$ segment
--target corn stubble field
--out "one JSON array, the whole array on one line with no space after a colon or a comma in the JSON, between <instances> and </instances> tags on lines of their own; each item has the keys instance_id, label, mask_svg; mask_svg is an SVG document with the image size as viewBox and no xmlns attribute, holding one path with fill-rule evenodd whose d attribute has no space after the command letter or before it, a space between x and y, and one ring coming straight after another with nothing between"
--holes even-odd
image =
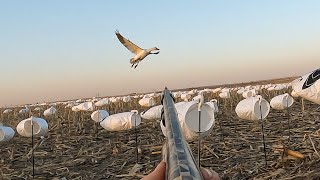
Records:
<instances>
[{"instance_id":1,"label":"corn stubble field","mask_svg":"<svg viewBox=\"0 0 320 180\"><path fill-rule=\"evenodd\" d=\"M264 127L267 153L268 167L265 166L261 126L260 121L249 121L238 118L234 109L238 102L243 98L235 93L231 93L231 99L223 100L215 94L205 94L205 101L214 98L219 99L219 113L217 114L215 127L208 137L202 140L201 149L201 166L215 170L222 179L320 179L320 156L318 150L320 151L320 111L317 105L305 100L305 109L303 113L300 100L296 98L290 109L290 124L291 140L289 145L288 138L289 132L286 111L279 111L272 109L264 122ZM90 119L91 112L75 113L61 105L57 105L57 116L50 118L45 118L49 124L49 131L43 138L37 137L35 141L35 167L36 179L139 179L152 171L162 158L160 151L165 139L161 131L158 120L143 120L138 129L138 143L141 150L139 157L140 168L132 169L136 163L135 148L135 135L134 130L119 132L108 132ZM11 141L0 144L0 179L32 179L31 138L20 137L17 133ZM138 99L134 99L130 104L110 104L99 109L106 109L111 114L138 109L140 112L147 109L139 107ZM273 145L283 145L288 148L299 152L305 155L305 159L298 159L272 150ZM15 127L24 117L12 113L8 115L2 115L1 122L8 126ZM271 93L263 90L259 93L268 101L277 94L282 94L287 91L280 91ZM189 142L195 158L197 154L197 142ZM160 104L160 96L156 101ZM14 112L20 111L17 107ZM268 83L277 83L273 81Z\"/></svg>"}]
</instances>

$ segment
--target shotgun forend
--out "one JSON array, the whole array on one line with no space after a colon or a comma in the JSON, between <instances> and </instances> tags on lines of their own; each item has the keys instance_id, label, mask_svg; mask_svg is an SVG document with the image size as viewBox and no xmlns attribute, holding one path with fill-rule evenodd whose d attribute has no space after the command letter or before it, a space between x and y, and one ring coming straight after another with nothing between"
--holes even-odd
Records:
<instances>
[{"instance_id":1,"label":"shotgun forend","mask_svg":"<svg viewBox=\"0 0 320 180\"><path fill-rule=\"evenodd\" d=\"M203 178L199 168L197 166L191 150L182 133L180 125L174 104L174 99L172 95L166 87L163 93L162 98L163 112L162 119L166 128L166 141L163 147L163 155L166 162L166 179L169 180L183 179L186 180L202 180Z\"/></svg>"}]
</instances>

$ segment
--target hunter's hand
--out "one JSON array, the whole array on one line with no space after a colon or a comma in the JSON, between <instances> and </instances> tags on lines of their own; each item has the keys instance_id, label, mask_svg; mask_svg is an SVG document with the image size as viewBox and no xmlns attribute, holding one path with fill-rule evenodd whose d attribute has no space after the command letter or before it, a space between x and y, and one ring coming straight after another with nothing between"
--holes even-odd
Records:
<instances>
[{"instance_id":1,"label":"hunter's hand","mask_svg":"<svg viewBox=\"0 0 320 180\"><path fill-rule=\"evenodd\" d=\"M159 165L155 168L155 170L148 175L141 179L144 180L165 180L165 179L166 163L163 161L161 161Z\"/></svg>"},{"instance_id":2,"label":"hunter's hand","mask_svg":"<svg viewBox=\"0 0 320 180\"><path fill-rule=\"evenodd\" d=\"M166 165L164 161L162 161L155 169L155 170L148 175L141 179L144 180L165 180L165 177ZM205 180L220 180L219 176L216 172L205 168L201 168L201 172L204 179Z\"/></svg>"}]
</instances>

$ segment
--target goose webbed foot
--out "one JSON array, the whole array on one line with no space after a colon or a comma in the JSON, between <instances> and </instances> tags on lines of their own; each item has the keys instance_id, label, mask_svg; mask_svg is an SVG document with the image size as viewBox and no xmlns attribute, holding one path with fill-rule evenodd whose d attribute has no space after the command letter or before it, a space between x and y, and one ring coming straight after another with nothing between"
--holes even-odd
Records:
<instances>
[{"instance_id":1,"label":"goose webbed foot","mask_svg":"<svg viewBox=\"0 0 320 180\"><path fill-rule=\"evenodd\" d=\"M134 68L135 69L138 65L137 63Z\"/></svg>"},{"instance_id":2,"label":"goose webbed foot","mask_svg":"<svg viewBox=\"0 0 320 180\"><path fill-rule=\"evenodd\" d=\"M131 68L135 65L134 62L131 66Z\"/></svg>"}]
</instances>

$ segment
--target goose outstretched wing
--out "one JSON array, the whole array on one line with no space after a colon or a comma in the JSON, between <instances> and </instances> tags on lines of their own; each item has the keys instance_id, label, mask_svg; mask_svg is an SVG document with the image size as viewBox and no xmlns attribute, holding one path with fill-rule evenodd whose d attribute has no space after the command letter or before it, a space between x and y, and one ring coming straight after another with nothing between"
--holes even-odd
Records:
<instances>
[{"instance_id":1,"label":"goose outstretched wing","mask_svg":"<svg viewBox=\"0 0 320 180\"><path fill-rule=\"evenodd\" d=\"M142 49L138 46L133 43L129 40L123 37L119 32L120 31L116 31L115 33L120 42L130 51L135 54L138 54Z\"/></svg>"}]
</instances>

